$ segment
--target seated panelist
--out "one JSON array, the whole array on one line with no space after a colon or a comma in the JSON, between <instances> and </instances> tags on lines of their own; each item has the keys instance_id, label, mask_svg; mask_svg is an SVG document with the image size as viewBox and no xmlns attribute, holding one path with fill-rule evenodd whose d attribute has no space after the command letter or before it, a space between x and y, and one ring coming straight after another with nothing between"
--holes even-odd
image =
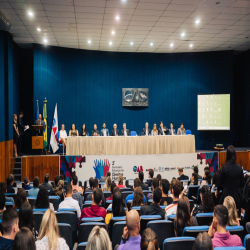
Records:
<instances>
[{"instance_id":1,"label":"seated panelist","mask_svg":"<svg viewBox=\"0 0 250 250\"><path fill-rule=\"evenodd\" d=\"M63 123L61 126L61 129L59 133L59 143L63 145L63 156L64 154L64 148L66 147L67 141L67 133L65 129L65 125Z\"/></svg>"},{"instance_id":2,"label":"seated panelist","mask_svg":"<svg viewBox=\"0 0 250 250\"><path fill-rule=\"evenodd\" d=\"M75 124L72 124L71 130L69 132L69 136L78 136L79 134L78 135L78 131L75 127Z\"/></svg>"},{"instance_id":3,"label":"seated panelist","mask_svg":"<svg viewBox=\"0 0 250 250\"><path fill-rule=\"evenodd\" d=\"M98 130L97 131L97 126L98 125L94 124L94 129L91 134L91 136L100 136L100 134Z\"/></svg>"},{"instance_id":4,"label":"seated panelist","mask_svg":"<svg viewBox=\"0 0 250 250\"><path fill-rule=\"evenodd\" d=\"M106 127L106 125L107 124L103 123L103 129L101 129L100 134L100 136L109 136L109 131Z\"/></svg>"},{"instance_id":5,"label":"seated panelist","mask_svg":"<svg viewBox=\"0 0 250 250\"><path fill-rule=\"evenodd\" d=\"M151 132L152 137L153 136L157 136L158 134L157 125L155 124L154 123L153 128Z\"/></svg>"},{"instance_id":6,"label":"seated panelist","mask_svg":"<svg viewBox=\"0 0 250 250\"><path fill-rule=\"evenodd\" d=\"M149 129L149 125L147 121L145 124L145 128L143 128L142 135L145 136L150 136L150 131L152 130Z\"/></svg>"},{"instance_id":7,"label":"seated panelist","mask_svg":"<svg viewBox=\"0 0 250 250\"><path fill-rule=\"evenodd\" d=\"M126 123L123 123L123 129L121 131L121 136L130 136L130 133L128 129L126 129Z\"/></svg>"},{"instance_id":8,"label":"seated panelist","mask_svg":"<svg viewBox=\"0 0 250 250\"><path fill-rule=\"evenodd\" d=\"M170 123L169 135L176 135L176 132L174 128L173 127L173 123Z\"/></svg>"},{"instance_id":9,"label":"seated panelist","mask_svg":"<svg viewBox=\"0 0 250 250\"><path fill-rule=\"evenodd\" d=\"M85 123L84 125L83 123L81 130L80 136L87 136L88 134L86 127Z\"/></svg>"},{"instance_id":10,"label":"seated panelist","mask_svg":"<svg viewBox=\"0 0 250 250\"><path fill-rule=\"evenodd\" d=\"M113 125L113 129L111 135L112 136L119 136L119 130L117 128L117 124L115 124Z\"/></svg>"},{"instance_id":11,"label":"seated panelist","mask_svg":"<svg viewBox=\"0 0 250 250\"><path fill-rule=\"evenodd\" d=\"M168 129L166 126L163 126L163 122L161 120L160 125L160 126L158 130L158 135L166 135L169 130Z\"/></svg>"},{"instance_id":12,"label":"seated panelist","mask_svg":"<svg viewBox=\"0 0 250 250\"><path fill-rule=\"evenodd\" d=\"M177 133L177 135L185 135L186 134L185 130L184 125L182 122L180 128L178 128Z\"/></svg>"}]
</instances>

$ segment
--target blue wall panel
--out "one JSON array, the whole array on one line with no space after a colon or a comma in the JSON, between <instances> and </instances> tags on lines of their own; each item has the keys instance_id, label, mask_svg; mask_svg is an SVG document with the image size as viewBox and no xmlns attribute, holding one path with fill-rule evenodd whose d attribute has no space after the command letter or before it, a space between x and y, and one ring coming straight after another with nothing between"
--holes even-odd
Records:
<instances>
[{"instance_id":1,"label":"blue wall panel","mask_svg":"<svg viewBox=\"0 0 250 250\"><path fill-rule=\"evenodd\" d=\"M34 45L34 95L33 106L39 99L40 113L42 112L43 101L45 97L48 101L48 126L52 125L55 103L58 103L58 114L59 124L64 123L68 132L73 122L79 131L82 123L86 123L88 131L93 130L93 124L97 123L98 129L101 129L102 122L106 122L107 126L111 131L113 123L117 123L120 130L123 122L127 122L127 128L141 132L147 120L151 127L156 122L158 127L161 119L168 128L171 121L176 128L184 121L186 129L191 129L196 137L196 149L208 149L214 136L216 142L231 143L231 132L197 132L197 94L214 93L228 93L233 94L233 55L231 51L225 52L168 54L134 53L125 53L111 52L89 51ZM138 87L149 88L149 107L139 109L123 108L121 95L123 87Z\"/></svg>"}]
</instances>

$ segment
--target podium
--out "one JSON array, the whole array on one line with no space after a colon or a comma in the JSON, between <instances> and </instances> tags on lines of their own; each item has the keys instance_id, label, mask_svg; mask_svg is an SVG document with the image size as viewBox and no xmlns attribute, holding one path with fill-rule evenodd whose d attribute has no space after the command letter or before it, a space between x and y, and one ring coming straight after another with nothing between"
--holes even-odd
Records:
<instances>
[{"instance_id":1,"label":"podium","mask_svg":"<svg viewBox=\"0 0 250 250\"><path fill-rule=\"evenodd\" d=\"M44 147L43 136L32 136L32 149L43 149ZM32 130L35 131L42 130L43 132L43 125L32 125Z\"/></svg>"}]
</instances>

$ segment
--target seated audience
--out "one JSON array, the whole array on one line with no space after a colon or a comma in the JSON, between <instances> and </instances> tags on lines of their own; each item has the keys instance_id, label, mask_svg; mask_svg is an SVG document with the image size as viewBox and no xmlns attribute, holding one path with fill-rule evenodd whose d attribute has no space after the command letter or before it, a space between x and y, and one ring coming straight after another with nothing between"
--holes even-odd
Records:
<instances>
[{"instance_id":1,"label":"seated audience","mask_svg":"<svg viewBox=\"0 0 250 250\"><path fill-rule=\"evenodd\" d=\"M190 185L198 185L198 174L194 173L192 173L192 175L190 179L191 182Z\"/></svg>"},{"instance_id":2,"label":"seated audience","mask_svg":"<svg viewBox=\"0 0 250 250\"><path fill-rule=\"evenodd\" d=\"M200 179L201 181L202 177L202 176L198 174L199 171L198 166L194 166L193 171L193 173L196 173L198 177L198 181Z\"/></svg>"},{"instance_id":3,"label":"seated audience","mask_svg":"<svg viewBox=\"0 0 250 250\"><path fill-rule=\"evenodd\" d=\"M28 177L25 177L23 181L24 183L24 188L25 190L29 190L33 187L30 186L30 182Z\"/></svg>"},{"instance_id":4,"label":"seated audience","mask_svg":"<svg viewBox=\"0 0 250 250\"><path fill-rule=\"evenodd\" d=\"M209 166L205 166L204 168L204 172L208 170L209 172L210 170Z\"/></svg>"},{"instance_id":5,"label":"seated audience","mask_svg":"<svg viewBox=\"0 0 250 250\"><path fill-rule=\"evenodd\" d=\"M213 179L213 183L211 191L212 190L213 191L218 188L220 179L220 173L218 170L215 174L214 172Z\"/></svg>"},{"instance_id":6,"label":"seated audience","mask_svg":"<svg viewBox=\"0 0 250 250\"><path fill-rule=\"evenodd\" d=\"M15 182L14 183L15 179L13 174L10 174L7 179L6 184L7 182L7 193L15 193L15 191L13 187Z\"/></svg>"},{"instance_id":7,"label":"seated audience","mask_svg":"<svg viewBox=\"0 0 250 250\"><path fill-rule=\"evenodd\" d=\"M125 209L125 205L123 197L121 193L122 192L115 192L114 197L113 195L112 209L112 213L107 213L105 218L105 222L108 226L112 217L125 216L126 214Z\"/></svg>"},{"instance_id":8,"label":"seated audience","mask_svg":"<svg viewBox=\"0 0 250 250\"><path fill-rule=\"evenodd\" d=\"M107 172L105 177L103 176L101 177L100 182L105 182L107 177L111 177L111 174L109 170L108 172Z\"/></svg>"},{"instance_id":9,"label":"seated audience","mask_svg":"<svg viewBox=\"0 0 250 250\"><path fill-rule=\"evenodd\" d=\"M18 223L18 215L17 211L13 208L8 208L10 209L5 210L3 214L2 221L2 231L3 235L1 236L0 237L0 250L12 250L14 239L16 235L19 230Z\"/></svg>"},{"instance_id":10,"label":"seated audience","mask_svg":"<svg viewBox=\"0 0 250 250\"><path fill-rule=\"evenodd\" d=\"M54 209L53 204L49 202L49 199L47 189L43 187L41 187L38 193L37 198L35 203L34 208L39 209L47 209L49 208L54 211Z\"/></svg>"},{"instance_id":11,"label":"seated audience","mask_svg":"<svg viewBox=\"0 0 250 250\"><path fill-rule=\"evenodd\" d=\"M105 185L104 186L103 191L111 191L111 185L112 181L110 177L107 177L105 181Z\"/></svg>"},{"instance_id":12,"label":"seated audience","mask_svg":"<svg viewBox=\"0 0 250 250\"><path fill-rule=\"evenodd\" d=\"M113 200L114 188L116 187L116 183L114 182L112 182L111 185L111 196L107 198L106 197L106 201L111 200Z\"/></svg>"},{"instance_id":13,"label":"seated audience","mask_svg":"<svg viewBox=\"0 0 250 250\"><path fill-rule=\"evenodd\" d=\"M58 225L57 223L57 219L54 211L53 211L49 209L44 213L42 220L39 232L38 240L35 242L36 246L36 250L69 250L69 248L64 238L60 238Z\"/></svg>"},{"instance_id":14,"label":"seated audience","mask_svg":"<svg viewBox=\"0 0 250 250\"><path fill-rule=\"evenodd\" d=\"M151 199L152 199L153 193L153 192L155 188L160 186L159 181L159 179L157 178L153 178L151 184L152 193L148 193L147 197L147 201Z\"/></svg>"},{"instance_id":15,"label":"seated audience","mask_svg":"<svg viewBox=\"0 0 250 250\"><path fill-rule=\"evenodd\" d=\"M148 178L146 182L144 183L148 185L148 187L151 187L152 180L154 175L154 170L153 169L149 169Z\"/></svg>"},{"instance_id":16,"label":"seated audience","mask_svg":"<svg viewBox=\"0 0 250 250\"><path fill-rule=\"evenodd\" d=\"M177 179L181 181L182 180L189 180L189 177L185 175L184 176L183 169L182 167L179 167L178 170L179 177Z\"/></svg>"},{"instance_id":17,"label":"seated audience","mask_svg":"<svg viewBox=\"0 0 250 250\"><path fill-rule=\"evenodd\" d=\"M143 182L144 178L144 174L143 171L139 171L139 176L138 176L141 182L141 186L142 190L148 190L148 185L144 183Z\"/></svg>"},{"instance_id":18,"label":"seated audience","mask_svg":"<svg viewBox=\"0 0 250 250\"><path fill-rule=\"evenodd\" d=\"M4 192L0 192L0 220L2 220L3 213L5 209L6 204L5 197L5 193Z\"/></svg>"},{"instance_id":19,"label":"seated audience","mask_svg":"<svg viewBox=\"0 0 250 250\"><path fill-rule=\"evenodd\" d=\"M239 236L237 235L231 235L229 231L226 231L226 227L228 222L228 211L226 207L222 205L216 205L214 209L213 221L209 229L208 233L212 240L213 245L214 249L216 247L238 246L242 246L242 242Z\"/></svg>"},{"instance_id":20,"label":"seated audience","mask_svg":"<svg viewBox=\"0 0 250 250\"><path fill-rule=\"evenodd\" d=\"M228 225L230 226L238 226L240 224L238 219L237 216L237 212L236 205L234 199L230 196L226 196L228 197L225 197L223 204L228 210L228 219L229 217Z\"/></svg>"},{"instance_id":21,"label":"seated audience","mask_svg":"<svg viewBox=\"0 0 250 250\"><path fill-rule=\"evenodd\" d=\"M58 184L59 180L61 180L61 177L57 175L55 178L55 181L53 182L51 182L52 188L55 188ZM63 181L65 180L63 179L62 179Z\"/></svg>"},{"instance_id":22,"label":"seated audience","mask_svg":"<svg viewBox=\"0 0 250 250\"><path fill-rule=\"evenodd\" d=\"M123 183L123 175L119 175L118 178L118 185L116 185L120 188L126 188L125 184L124 186Z\"/></svg>"},{"instance_id":23,"label":"seated audience","mask_svg":"<svg viewBox=\"0 0 250 250\"><path fill-rule=\"evenodd\" d=\"M0 192L6 194L7 190L7 184L5 182L1 182L0 185ZM10 202L14 205L15 202L14 201L13 197L9 197L5 196L5 202Z\"/></svg>"},{"instance_id":24,"label":"seated audience","mask_svg":"<svg viewBox=\"0 0 250 250\"><path fill-rule=\"evenodd\" d=\"M195 216L199 213L209 213L213 212L214 208L214 203L212 195L208 186L206 185L201 187L200 192L201 204L196 206L193 210L192 215Z\"/></svg>"},{"instance_id":25,"label":"seated audience","mask_svg":"<svg viewBox=\"0 0 250 250\"><path fill-rule=\"evenodd\" d=\"M165 208L166 215L165 216L166 220L169 215L176 214L177 206L179 199L179 197L182 191L182 186L179 180L175 179L174 178L171 182L171 191L173 198L173 202Z\"/></svg>"},{"instance_id":26,"label":"seated audience","mask_svg":"<svg viewBox=\"0 0 250 250\"><path fill-rule=\"evenodd\" d=\"M77 192L83 194L83 192L82 188L78 186L78 178L75 174L72 178L72 184L71 182L72 188L73 190L77 190Z\"/></svg>"},{"instance_id":27,"label":"seated audience","mask_svg":"<svg viewBox=\"0 0 250 250\"><path fill-rule=\"evenodd\" d=\"M135 189L136 188L141 186L141 182L139 178L135 178L134 181L134 191ZM125 205L127 205L127 203L129 200L133 200L134 196L134 192L133 194L128 195L125 201ZM144 202L146 205L147 202L145 196L144 197Z\"/></svg>"},{"instance_id":28,"label":"seated audience","mask_svg":"<svg viewBox=\"0 0 250 250\"><path fill-rule=\"evenodd\" d=\"M204 233L199 233L198 236L197 236L193 246L193 250L212 250L214 249L213 246L211 239L207 232L202 232Z\"/></svg>"},{"instance_id":29,"label":"seated audience","mask_svg":"<svg viewBox=\"0 0 250 250\"><path fill-rule=\"evenodd\" d=\"M37 175L35 178L34 176L33 183L33 188L31 188L28 192L27 196L30 197L37 197L39 190L39 178Z\"/></svg>"},{"instance_id":30,"label":"seated audience","mask_svg":"<svg viewBox=\"0 0 250 250\"><path fill-rule=\"evenodd\" d=\"M210 185L211 183L211 175L209 170L206 170L204 173L203 181L204 179L207 183L208 184Z\"/></svg>"},{"instance_id":31,"label":"seated audience","mask_svg":"<svg viewBox=\"0 0 250 250\"><path fill-rule=\"evenodd\" d=\"M120 245L117 249L118 250L132 250L130 249L136 250L140 250L141 237L140 234L140 222L139 213L135 210L131 210L127 213L126 220L126 225L123 230L123 233Z\"/></svg>"},{"instance_id":32,"label":"seated audience","mask_svg":"<svg viewBox=\"0 0 250 250\"><path fill-rule=\"evenodd\" d=\"M16 209L20 209L21 207L24 203L28 203L27 196L27 195L26 191L22 188L18 190L15 202L15 204L14 208Z\"/></svg>"},{"instance_id":33,"label":"seated audience","mask_svg":"<svg viewBox=\"0 0 250 250\"><path fill-rule=\"evenodd\" d=\"M148 228L144 230L141 237L141 250L157 250L159 249L159 245L157 236L154 231L149 228Z\"/></svg>"},{"instance_id":34,"label":"seated audience","mask_svg":"<svg viewBox=\"0 0 250 250\"><path fill-rule=\"evenodd\" d=\"M76 192L78 191L74 189L73 191L73 195L72 198L78 202L80 208L80 212L83 208L83 197L80 193Z\"/></svg>"},{"instance_id":35,"label":"seated audience","mask_svg":"<svg viewBox=\"0 0 250 250\"><path fill-rule=\"evenodd\" d=\"M173 198L172 197L168 195L169 189L169 185L170 187L169 181L166 179L162 179L161 184L162 194L161 205L167 206L168 205L172 203L173 202Z\"/></svg>"},{"instance_id":36,"label":"seated audience","mask_svg":"<svg viewBox=\"0 0 250 250\"><path fill-rule=\"evenodd\" d=\"M162 178L161 174L157 174L157 177L156 177L159 181L160 183L162 179Z\"/></svg>"},{"instance_id":37,"label":"seated audience","mask_svg":"<svg viewBox=\"0 0 250 250\"><path fill-rule=\"evenodd\" d=\"M87 242L86 250L112 250L112 245L110 241L109 234L108 236L107 230L98 226L95 226L90 233Z\"/></svg>"},{"instance_id":38,"label":"seated audience","mask_svg":"<svg viewBox=\"0 0 250 250\"><path fill-rule=\"evenodd\" d=\"M142 190L141 187L136 187L134 190L134 195L133 200L131 206L131 207L138 206L143 206L145 205L144 200L144 195Z\"/></svg>"},{"instance_id":39,"label":"seated audience","mask_svg":"<svg viewBox=\"0 0 250 250\"><path fill-rule=\"evenodd\" d=\"M73 194L72 186L70 185L66 185L66 192L65 190L66 195L64 201L59 204L59 209L65 208L69 208L76 209L77 213L77 217L79 218L81 214L80 207L78 201L77 201L72 198Z\"/></svg>"},{"instance_id":40,"label":"seated audience","mask_svg":"<svg viewBox=\"0 0 250 250\"><path fill-rule=\"evenodd\" d=\"M22 205L19 211L19 228L21 228L25 227L29 229L32 233L35 240L37 240L38 234L38 233L34 228L34 223L33 210L30 204L26 203Z\"/></svg>"},{"instance_id":41,"label":"seated audience","mask_svg":"<svg viewBox=\"0 0 250 250\"><path fill-rule=\"evenodd\" d=\"M113 194L115 194L117 192L121 192L120 188L116 186L115 186L113 190ZM107 212L109 208L112 208L112 203L108 205L110 206L107 207ZM112 199L113 201L113 196Z\"/></svg>"},{"instance_id":42,"label":"seated audience","mask_svg":"<svg viewBox=\"0 0 250 250\"><path fill-rule=\"evenodd\" d=\"M88 188L86 187L84 191L85 193L88 192L93 192L93 182L94 178L92 177L90 177L89 180L89 187Z\"/></svg>"},{"instance_id":43,"label":"seated audience","mask_svg":"<svg viewBox=\"0 0 250 250\"><path fill-rule=\"evenodd\" d=\"M13 250L36 250L36 247L34 238L30 230L26 227L22 227L18 233L17 233L13 243Z\"/></svg>"},{"instance_id":44,"label":"seated audience","mask_svg":"<svg viewBox=\"0 0 250 250\"><path fill-rule=\"evenodd\" d=\"M158 187L157 186L154 190L153 195L153 201L150 205L142 206L140 212L141 210L141 215L160 215L162 218L163 220L165 217L165 213L161 207L160 208L160 204L162 196L162 190Z\"/></svg>"},{"instance_id":45,"label":"seated audience","mask_svg":"<svg viewBox=\"0 0 250 250\"><path fill-rule=\"evenodd\" d=\"M54 196L59 196L62 202L64 199L64 182L63 180L59 180L56 185L56 187L51 190L50 194L51 196L56 195Z\"/></svg>"},{"instance_id":46,"label":"seated audience","mask_svg":"<svg viewBox=\"0 0 250 250\"><path fill-rule=\"evenodd\" d=\"M246 225L246 230L249 235L250 233L250 222L247 222Z\"/></svg>"},{"instance_id":47,"label":"seated audience","mask_svg":"<svg viewBox=\"0 0 250 250\"><path fill-rule=\"evenodd\" d=\"M51 191L52 190L52 186L49 182L48 184L49 180L49 174L47 173L44 177L44 181L41 185L40 183L39 189L42 187L46 188L47 191Z\"/></svg>"},{"instance_id":48,"label":"seated audience","mask_svg":"<svg viewBox=\"0 0 250 250\"><path fill-rule=\"evenodd\" d=\"M83 209L81 213L81 218L80 216L79 222L80 224L81 219L87 217L102 217L105 219L107 213L104 207L99 207L100 202L101 204L103 194L101 189L100 188L96 188L93 193L92 196L92 205L89 207Z\"/></svg>"},{"instance_id":49,"label":"seated audience","mask_svg":"<svg viewBox=\"0 0 250 250\"><path fill-rule=\"evenodd\" d=\"M188 226L199 226L195 217L191 216L190 211L190 206L188 198L184 196L185 197L180 198L178 202L176 214L176 219L175 217L174 223L175 235L178 236L182 236L183 229Z\"/></svg>"}]
</instances>

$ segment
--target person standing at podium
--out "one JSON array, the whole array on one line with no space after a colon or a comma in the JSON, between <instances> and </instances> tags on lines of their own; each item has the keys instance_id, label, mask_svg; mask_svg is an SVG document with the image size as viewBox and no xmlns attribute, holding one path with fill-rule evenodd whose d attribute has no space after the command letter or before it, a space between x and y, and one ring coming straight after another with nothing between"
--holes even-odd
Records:
<instances>
[{"instance_id":1,"label":"person standing at podium","mask_svg":"<svg viewBox=\"0 0 250 250\"><path fill-rule=\"evenodd\" d=\"M63 145L63 156L64 154L64 148L66 147L67 141L67 133L65 129L65 125L63 124L62 123L61 128L59 135L59 143Z\"/></svg>"},{"instance_id":2,"label":"person standing at podium","mask_svg":"<svg viewBox=\"0 0 250 250\"><path fill-rule=\"evenodd\" d=\"M19 135L18 124L17 120L17 116L15 113L13 116L13 137L14 151L15 157L18 157L17 152L17 148Z\"/></svg>"},{"instance_id":3,"label":"person standing at podium","mask_svg":"<svg viewBox=\"0 0 250 250\"><path fill-rule=\"evenodd\" d=\"M36 131L37 135L42 136L43 136L43 131L45 130L46 126L45 122L42 120L42 116L40 113L39 116L38 120L35 121L35 125L43 125L43 130L40 130Z\"/></svg>"}]
</instances>

